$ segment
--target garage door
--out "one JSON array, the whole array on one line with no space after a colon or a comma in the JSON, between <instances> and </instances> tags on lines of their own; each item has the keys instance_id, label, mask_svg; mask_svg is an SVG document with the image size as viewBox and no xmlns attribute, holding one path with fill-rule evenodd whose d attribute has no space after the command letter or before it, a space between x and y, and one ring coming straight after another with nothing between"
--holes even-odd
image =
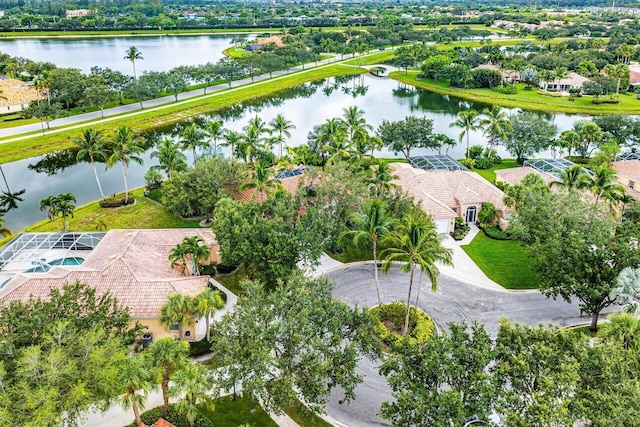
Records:
<instances>
[{"instance_id":1,"label":"garage door","mask_svg":"<svg viewBox=\"0 0 640 427\"><path fill-rule=\"evenodd\" d=\"M436 227L437 232L440 234L447 234L451 231L449 226L450 224L449 220L435 220L434 223Z\"/></svg>"}]
</instances>

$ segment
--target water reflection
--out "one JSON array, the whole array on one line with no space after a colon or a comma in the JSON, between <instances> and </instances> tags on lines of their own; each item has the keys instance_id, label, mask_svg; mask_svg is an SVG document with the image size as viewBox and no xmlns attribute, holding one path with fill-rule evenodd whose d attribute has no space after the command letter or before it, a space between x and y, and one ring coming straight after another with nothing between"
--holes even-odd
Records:
<instances>
[{"instance_id":1,"label":"water reflection","mask_svg":"<svg viewBox=\"0 0 640 427\"><path fill-rule=\"evenodd\" d=\"M6 191L2 190L0 197L0 215L5 215L13 210L18 209L19 203L24 201L23 195L26 193L26 188L15 192L12 192L10 188L1 164L0 166L0 173L2 176L6 189Z\"/></svg>"}]
</instances>

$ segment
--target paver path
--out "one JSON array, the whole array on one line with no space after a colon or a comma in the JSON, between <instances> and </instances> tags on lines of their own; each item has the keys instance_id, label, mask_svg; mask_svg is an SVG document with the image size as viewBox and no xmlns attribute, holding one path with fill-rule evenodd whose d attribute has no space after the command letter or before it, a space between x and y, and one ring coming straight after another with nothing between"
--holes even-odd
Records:
<instances>
[{"instance_id":1,"label":"paver path","mask_svg":"<svg viewBox=\"0 0 640 427\"><path fill-rule=\"evenodd\" d=\"M432 293L427 279L423 283L419 300L420 308L429 314L440 327L446 330L448 323L463 321L469 323L476 321L484 326L490 335L496 336L501 316L531 325L541 322L551 322L563 325L583 323L589 319L580 316L577 302L569 304L561 300L548 299L537 291L521 292L509 292L471 284L452 276L442 273L438 280L438 292ZM351 427L385 425L391 425L377 416L382 402L388 400L391 392L384 378L378 374L379 362L362 360L357 371L365 376L364 382L356 388L356 400L350 404L339 404L344 394L339 390L334 391L326 408L328 415L341 423ZM335 285L333 293L335 297L352 305L367 307L375 305L377 300L374 285L373 269L370 263L358 263L328 271L326 275ZM380 291L384 302L405 301L408 288L408 274L400 272L398 268L393 268L389 273L380 275ZM414 287L414 293L417 288L418 273ZM411 301L415 301L415 292Z\"/></svg>"}]
</instances>

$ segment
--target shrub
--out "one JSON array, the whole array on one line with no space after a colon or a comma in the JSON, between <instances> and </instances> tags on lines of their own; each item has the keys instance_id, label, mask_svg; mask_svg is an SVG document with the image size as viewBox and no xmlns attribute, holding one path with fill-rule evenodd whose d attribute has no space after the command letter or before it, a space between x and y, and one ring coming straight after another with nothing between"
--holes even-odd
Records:
<instances>
[{"instance_id":1,"label":"shrub","mask_svg":"<svg viewBox=\"0 0 640 427\"><path fill-rule=\"evenodd\" d=\"M568 93L574 97L582 97L582 89L580 88L570 88Z\"/></svg>"},{"instance_id":2,"label":"shrub","mask_svg":"<svg viewBox=\"0 0 640 427\"><path fill-rule=\"evenodd\" d=\"M485 157L475 158L475 168L478 169L488 169L492 167L494 163L494 159Z\"/></svg>"},{"instance_id":3,"label":"shrub","mask_svg":"<svg viewBox=\"0 0 640 427\"><path fill-rule=\"evenodd\" d=\"M483 231L487 237L497 240L506 240L510 238L509 234L501 230L496 226L488 226L483 229Z\"/></svg>"},{"instance_id":4,"label":"shrub","mask_svg":"<svg viewBox=\"0 0 640 427\"><path fill-rule=\"evenodd\" d=\"M460 159L459 162L464 166L470 169L472 169L473 168L475 164L475 160L471 158L467 158L463 159Z\"/></svg>"},{"instance_id":5,"label":"shrub","mask_svg":"<svg viewBox=\"0 0 640 427\"><path fill-rule=\"evenodd\" d=\"M403 327L406 313L406 307L404 303L400 302L396 302L389 304L385 304L371 309L370 312L378 322L374 326L374 332L388 347L395 348L400 347L405 340L411 345L421 345L427 341L434 331L435 327L433 322L427 314L419 310L416 311L414 307L410 308L408 335L403 336L390 330L391 327L394 331L401 331Z\"/></svg>"},{"instance_id":6,"label":"shrub","mask_svg":"<svg viewBox=\"0 0 640 427\"><path fill-rule=\"evenodd\" d=\"M491 89L494 91L503 94L517 94L518 92L517 88L515 85L511 84L509 85L501 86L497 86Z\"/></svg>"},{"instance_id":7,"label":"shrub","mask_svg":"<svg viewBox=\"0 0 640 427\"><path fill-rule=\"evenodd\" d=\"M162 175L154 168L148 170L145 174L144 178L146 183L146 190L149 191L160 188L164 179Z\"/></svg>"},{"instance_id":8,"label":"shrub","mask_svg":"<svg viewBox=\"0 0 640 427\"><path fill-rule=\"evenodd\" d=\"M454 240L462 240L467 234L470 230L470 228L463 218L457 216L455 220L453 236Z\"/></svg>"},{"instance_id":9,"label":"shrub","mask_svg":"<svg viewBox=\"0 0 640 427\"><path fill-rule=\"evenodd\" d=\"M469 148L467 155L468 158L472 159L476 159L482 156L483 151L484 149L482 145L474 145Z\"/></svg>"},{"instance_id":10,"label":"shrub","mask_svg":"<svg viewBox=\"0 0 640 427\"><path fill-rule=\"evenodd\" d=\"M494 204L487 202L482 202L481 208L478 214L478 220L481 227L486 228L493 225L496 219L497 215L497 210Z\"/></svg>"},{"instance_id":11,"label":"shrub","mask_svg":"<svg viewBox=\"0 0 640 427\"><path fill-rule=\"evenodd\" d=\"M211 350L211 344L205 339L198 341L190 342L189 349L189 354L192 355L198 355L210 352Z\"/></svg>"},{"instance_id":12,"label":"shrub","mask_svg":"<svg viewBox=\"0 0 640 427\"><path fill-rule=\"evenodd\" d=\"M500 72L493 70L480 68L472 70L471 74L473 82L474 87L479 88L493 88L499 85L502 80L502 76Z\"/></svg>"},{"instance_id":13,"label":"shrub","mask_svg":"<svg viewBox=\"0 0 640 427\"><path fill-rule=\"evenodd\" d=\"M157 189L149 190L145 190L145 196L161 204L162 204L163 192L161 188L155 188Z\"/></svg>"},{"instance_id":14,"label":"shrub","mask_svg":"<svg viewBox=\"0 0 640 427\"><path fill-rule=\"evenodd\" d=\"M498 165L502 163L502 158L499 156L497 155L493 157L493 161L494 165Z\"/></svg>"},{"instance_id":15,"label":"shrub","mask_svg":"<svg viewBox=\"0 0 640 427\"><path fill-rule=\"evenodd\" d=\"M185 415L180 413L175 404L170 404L168 410L168 415L165 419L177 427L189 427L188 421ZM159 418L163 417L162 412L162 407L157 407L142 413L141 416L142 422L146 425L153 425ZM208 419L201 415L197 415L195 421L195 425L199 427L213 427L213 423ZM137 427L134 422L128 426L131 427Z\"/></svg>"},{"instance_id":16,"label":"shrub","mask_svg":"<svg viewBox=\"0 0 640 427\"><path fill-rule=\"evenodd\" d=\"M592 101L592 103L597 105L604 104L618 104L620 101L618 99L604 98L594 98Z\"/></svg>"},{"instance_id":17,"label":"shrub","mask_svg":"<svg viewBox=\"0 0 640 427\"><path fill-rule=\"evenodd\" d=\"M237 266L233 266L222 264L217 264L216 269L218 274L229 274L234 272L237 268Z\"/></svg>"},{"instance_id":18,"label":"shrub","mask_svg":"<svg viewBox=\"0 0 640 427\"><path fill-rule=\"evenodd\" d=\"M125 205L125 195L121 194L115 195L116 194L109 196L104 199L100 201L100 207L105 208L113 208L123 206ZM129 193L129 197L127 205L135 203L135 198Z\"/></svg>"}]
</instances>

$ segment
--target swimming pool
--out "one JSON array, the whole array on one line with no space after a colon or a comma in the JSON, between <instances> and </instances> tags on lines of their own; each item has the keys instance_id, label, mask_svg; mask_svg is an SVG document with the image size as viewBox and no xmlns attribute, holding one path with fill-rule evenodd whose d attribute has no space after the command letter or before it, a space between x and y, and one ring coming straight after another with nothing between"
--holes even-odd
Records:
<instances>
[{"instance_id":1,"label":"swimming pool","mask_svg":"<svg viewBox=\"0 0 640 427\"><path fill-rule=\"evenodd\" d=\"M42 261L38 261L36 266L24 271L24 273L45 273L49 271L52 266L65 265L67 266L80 265L84 262L84 258L78 257L67 257L53 260L49 262Z\"/></svg>"}]
</instances>

